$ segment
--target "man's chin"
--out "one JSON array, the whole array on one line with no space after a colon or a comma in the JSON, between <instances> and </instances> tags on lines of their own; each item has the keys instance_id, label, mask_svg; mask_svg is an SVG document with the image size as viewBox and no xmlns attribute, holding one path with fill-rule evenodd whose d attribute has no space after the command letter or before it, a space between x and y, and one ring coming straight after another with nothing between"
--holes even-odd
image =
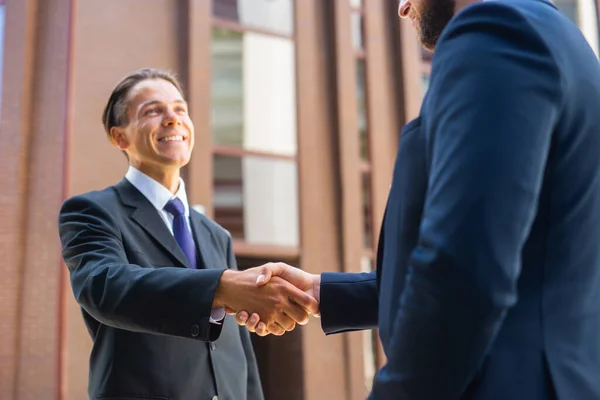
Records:
<instances>
[{"instance_id":1,"label":"man's chin","mask_svg":"<svg viewBox=\"0 0 600 400\"><path fill-rule=\"evenodd\" d=\"M430 37L420 34L418 36L418 40L421 46L426 50L430 52L433 52L435 48L437 41L437 39L435 40Z\"/></svg>"},{"instance_id":2,"label":"man's chin","mask_svg":"<svg viewBox=\"0 0 600 400\"><path fill-rule=\"evenodd\" d=\"M188 154L184 155L162 155L161 160L160 158L159 164L165 167L170 169L175 168L181 168L185 166L189 163L191 156Z\"/></svg>"}]
</instances>

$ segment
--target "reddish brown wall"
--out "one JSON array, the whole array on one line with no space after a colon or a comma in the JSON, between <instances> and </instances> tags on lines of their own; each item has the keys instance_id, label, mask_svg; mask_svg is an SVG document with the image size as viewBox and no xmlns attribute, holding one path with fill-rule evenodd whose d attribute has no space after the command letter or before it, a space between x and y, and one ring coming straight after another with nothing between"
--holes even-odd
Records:
<instances>
[{"instance_id":1,"label":"reddish brown wall","mask_svg":"<svg viewBox=\"0 0 600 400\"><path fill-rule=\"evenodd\" d=\"M3 222L0 228L0 298L0 398L58 398L60 390L60 360L62 269L56 226L57 212L65 193L66 146L69 128L70 70L70 37L72 2L64 0L24 1L9 0L6 4L6 28L2 99L2 116L0 134L0 159L2 164L0 206L0 218Z\"/></svg>"},{"instance_id":2,"label":"reddish brown wall","mask_svg":"<svg viewBox=\"0 0 600 400\"><path fill-rule=\"evenodd\" d=\"M130 70L150 66L173 69L185 82L197 133L196 148L188 173L191 202L204 204L211 213L212 181L210 117L210 1L202 0L124 0L105 2L86 0L7 0L0 138L0 268L0 399L81 399L87 397L88 361L91 342L74 299L61 258L56 223L58 208L66 197L111 185L121 179L127 167L123 155L108 143L100 122L101 111L113 85ZM334 62L335 55L353 57L344 33L349 27L343 2L336 2L337 10L321 0L297 0L295 8L296 24L303 28L296 33L298 129L301 239L302 245L299 266L311 272L357 269L360 225L352 225L351 215L360 212L360 182L351 171L356 170L358 144L355 139L339 141L339 120L344 131L355 129L355 101L332 91L332 80L354 87L353 63ZM387 13L394 12L394 0L365 0L368 30L369 96L374 105L369 111L374 149L380 156L373 162L374 214L382 215L386 193L399 125L404 122L404 115L414 115L420 98L416 41L394 41L395 25L390 27ZM302 361L287 360L290 372L298 374L295 364L303 365L303 377L290 380L300 385L306 399L365 398L361 334L324 336L317 320L287 340L273 341L264 354L274 379L282 374L275 345L286 346L287 354L301 354ZM394 92L401 84L412 89L402 95ZM340 168L347 184L343 192L339 185ZM401 47L408 54L398 62L396 51ZM396 74L395 65L403 66L404 74ZM337 23L327 19L337 15Z\"/></svg>"}]
</instances>

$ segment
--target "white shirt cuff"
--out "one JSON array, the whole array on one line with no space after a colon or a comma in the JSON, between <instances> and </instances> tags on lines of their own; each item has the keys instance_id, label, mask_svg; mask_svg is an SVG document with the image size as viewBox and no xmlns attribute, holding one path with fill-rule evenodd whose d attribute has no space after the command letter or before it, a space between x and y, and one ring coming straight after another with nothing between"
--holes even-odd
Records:
<instances>
[{"instance_id":1,"label":"white shirt cuff","mask_svg":"<svg viewBox=\"0 0 600 400\"><path fill-rule=\"evenodd\" d=\"M225 310L224 306L219 308L214 308L212 309L210 319L209 318L210 323L217 324L221 324L225 316Z\"/></svg>"}]
</instances>

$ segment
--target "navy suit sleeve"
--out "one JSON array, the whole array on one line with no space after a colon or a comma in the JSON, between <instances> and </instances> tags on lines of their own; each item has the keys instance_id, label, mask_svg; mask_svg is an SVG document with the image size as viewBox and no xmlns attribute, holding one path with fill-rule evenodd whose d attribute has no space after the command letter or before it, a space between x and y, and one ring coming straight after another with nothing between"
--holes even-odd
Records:
<instances>
[{"instance_id":1,"label":"navy suit sleeve","mask_svg":"<svg viewBox=\"0 0 600 400\"><path fill-rule=\"evenodd\" d=\"M378 306L378 295L376 271L368 273L322 273L321 278L320 300L321 322L324 333L329 334L368 329L373 329L377 328Z\"/></svg>"},{"instance_id":2,"label":"navy suit sleeve","mask_svg":"<svg viewBox=\"0 0 600 400\"><path fill-rule=\"evenodd\" d=\"M517 11L499 2L485 2L465 8L448 25L436 48L428 97L422 112L425 134L429 135L429 182L417 246L411 253L404 290L395 305L397 310L386 352L388 361L375 378L372 399L458 399L474 377L495 339L507 312L517 301L517 283L521 267L521 252L532 225L549 152L552 132L562 108L562 82L555 61L543 40Z\"/></svg>"},{"instance_id":3,"label":"navy suit sleeve","mask_svg":"<svg viewBox=\"0 0 600 400\"><path fill-rule=\"evenodd\" d=\"M170 335L202 340L216 340L221 329L212 332L209 320L215 292L223 270L218 269L196 270L172 267L158 268L143 268L137 265L129 264L118 229L113 217L100 205L83 195L66 200L61 209L59 217L59 233L63 248L63 258L70 272L70 278L75 298L84 310L98 321L106 325L130 331Z\"/></svg>"}]
</instances>

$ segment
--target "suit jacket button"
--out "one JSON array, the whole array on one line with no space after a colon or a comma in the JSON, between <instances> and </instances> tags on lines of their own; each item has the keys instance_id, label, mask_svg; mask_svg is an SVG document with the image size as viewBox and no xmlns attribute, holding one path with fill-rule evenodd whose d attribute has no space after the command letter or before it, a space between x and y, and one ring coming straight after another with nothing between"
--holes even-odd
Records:
<instances>
[{"instance_id":1,"label":"suit jacket button","mask_svg":"<svg viewBox=\"0 0 600 400\"><path fill-rule=\"evenodd\" d=\"M191 333L192 337L197 337L199 335L200 331L199 325L195 324L191 326Z\"/></svg>"},{"instance_id":2,"label":"suit jacket button","mask_svg":"<svg viewBox=\"0 0 600 400\"><path fill-rule=\"evenodd\" d=\"M210 344L210 348L213 352L216 348L216 344L213 342L211 342Z\"/></svg>"}]
</instances>

